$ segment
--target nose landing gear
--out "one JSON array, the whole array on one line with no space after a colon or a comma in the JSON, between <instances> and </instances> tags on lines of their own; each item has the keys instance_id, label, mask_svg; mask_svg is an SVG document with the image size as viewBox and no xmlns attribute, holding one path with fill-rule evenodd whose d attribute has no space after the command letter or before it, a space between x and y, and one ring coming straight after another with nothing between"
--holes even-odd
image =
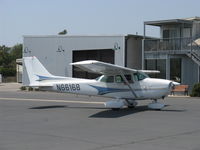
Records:
<instances>
[{"instance_id":1,"label":"nose landing gear","mask_svg":"<svg viewBox=\"0 0 200 150\"><path fill-rule=\"evenodd\" d=\"M161 103L158 102L156 98L154 101L153 99L153 102L148 105L148 108L156 110L160 110L165 107L165 105Z\"/></svg>"}]
</instances>

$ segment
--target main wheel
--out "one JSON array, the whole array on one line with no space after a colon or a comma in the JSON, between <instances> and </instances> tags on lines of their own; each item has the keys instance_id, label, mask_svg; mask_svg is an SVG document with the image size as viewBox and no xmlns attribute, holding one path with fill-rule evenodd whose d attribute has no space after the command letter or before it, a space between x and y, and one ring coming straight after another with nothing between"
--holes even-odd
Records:
<instances>
[{"instance_id":1,"label":"main wheel","mask_svg":"<svg viewBox=\"0 0 200 150\"><path fill-rule=\"evenodd\" d=\"M128 105L128 108L135 108L137 106L133 105Z\"/></svg>"},{"instance_id":2,"label":"main wheel","mask_svg":"<svg viewBox=\"0 0 200 150\"><path fill-rule=\"evenodd\" d=\"M112 108L113 111L119 111L121 109L119 108Z\"/></svg>"},{"instance_id":3,"label":"main wheel","mask_svg":"<svg viewBox=\"0 0 200 150\"><path fill-rule=\"evenodd\" d=\"M135 101L126 100L128 108L135 108L136 107L138 103Z\"/></svg>"}]
</instances>

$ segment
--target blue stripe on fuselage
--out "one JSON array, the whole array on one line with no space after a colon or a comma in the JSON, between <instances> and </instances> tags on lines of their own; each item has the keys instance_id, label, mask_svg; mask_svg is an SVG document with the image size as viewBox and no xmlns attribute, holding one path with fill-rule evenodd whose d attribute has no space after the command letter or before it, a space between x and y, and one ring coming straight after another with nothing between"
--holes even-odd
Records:
<instances>
[{"instance_id":1,"label":"blue stripe on fuselage","mask_svg":"<svg viewBox=\"0 0 200 150\"><path fill-rule=\"evenodd\" d=\"M54 77L48 77L46 76L36 75L39 79L37 81L50 80L62 79L64 78Z\"/></svg>"},{"instance_id":2,"label":"blue stripe on fuselage","mask_svg":"<svg viewBox=\"0 0 200 150\"><path fill-rule=\"evenodd\" d=\"M107 93L121 92L126 92L131 90L127 89L123 89L111 88L102 87L91 85L90 86L98 90L98 94L100 95L109 94Z\"/></svg>"}]
</instances>

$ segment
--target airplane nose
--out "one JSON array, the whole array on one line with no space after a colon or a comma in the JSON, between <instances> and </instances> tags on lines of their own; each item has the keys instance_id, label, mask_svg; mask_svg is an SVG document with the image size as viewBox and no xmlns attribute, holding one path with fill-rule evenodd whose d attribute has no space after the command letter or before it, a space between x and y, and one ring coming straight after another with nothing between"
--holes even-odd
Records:
<instances>
[{"instance_id":1,"label":"airplane nose","mask_svg":"<svg viewBox=\"0 0 200 150\"><path fill-rule=\"evenodd\" d=\"M173 82L170 82L168 85L168 89L170 90L174 88L174 86Z\"/></svg>"},{"instance_id":2,"label":"airplane nose","mask_svg":"<svg viewBox=\"0 0 200 150\"><path fill-rule=\"evenodd\" d=\"M180 85L180 83L172 81L170 81L168 87L168 88L170 92L173 88L174 89L175 86Z\"/></svg>"},{"instance_id":3,"label":"airplane nose","mask_svg":"<svg viewBox=\"0 0 200 150\"><path fill-rule=\"evenodd\" d=\"M180 83L176 82L172 81L174 82L172 82L174 86L180 85Z\"/></svg>"}]
</instances>

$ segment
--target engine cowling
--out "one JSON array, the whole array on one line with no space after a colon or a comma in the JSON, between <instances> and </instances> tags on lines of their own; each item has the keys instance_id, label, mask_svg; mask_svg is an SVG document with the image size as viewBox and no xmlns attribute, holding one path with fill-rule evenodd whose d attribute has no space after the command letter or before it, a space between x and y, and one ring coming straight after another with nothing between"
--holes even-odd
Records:
<instances>
[{"instance_id":1,"label":"engine cowling","mask_svg":"<svg viewBox=\"0 0 200 150\"><path fill-rule=\"evenodd\" d=\"M119 100L121 99L117 100L112 100L104 103L104 104L106 108L123 108L121 107L125 106L124 100Z\"/></svg>"}]
</instances>

